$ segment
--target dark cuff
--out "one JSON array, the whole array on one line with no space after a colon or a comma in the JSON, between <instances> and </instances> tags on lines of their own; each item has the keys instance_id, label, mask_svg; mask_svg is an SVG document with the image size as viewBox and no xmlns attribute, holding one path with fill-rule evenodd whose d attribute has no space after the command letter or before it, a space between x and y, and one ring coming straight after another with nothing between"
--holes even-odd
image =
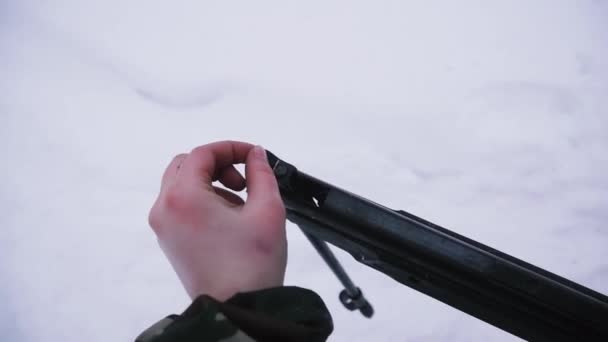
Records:
<instances>
[{"instance_id":1,"label":"dark cuff","mask_svg":"<svg viewBox=\"0 0 608 342\"><path fill-rule=\"evenodd\" d=\"M297 342L324 342L333 330L333 324L331 316L322 300L315 292L297 287L278 287L251 292L237 294L224 302L219 302L211 297L204 295L197 297L181 316L172 315L152 326L139 336L136 342L219 341L238 334L244 334L258 342L276 341Z\"/></svg>"},{"instance_id":2,"label":"dark cuff","mask_svg":"<svg viewBox=\"0 0 608 342\"><path fill-rule=\"evenodd\" d=\"M313 291L297 287L278 287L252 292L237 294L224 303L220 304L222 313L245 333L258 341L291 341L295 342L314 341L325 341L333 330L333 322L330 314L321 298Z\"/></svg>"}]
</instances>

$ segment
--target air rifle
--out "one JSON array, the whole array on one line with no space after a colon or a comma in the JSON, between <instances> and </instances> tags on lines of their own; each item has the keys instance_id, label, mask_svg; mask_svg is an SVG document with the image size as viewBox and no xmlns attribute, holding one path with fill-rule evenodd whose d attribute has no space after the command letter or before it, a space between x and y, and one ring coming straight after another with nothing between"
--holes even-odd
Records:
<instances>
[{"instance_id":1,"label":"air rifle","mask_svg":"<svg viewBox=\"0 0 608 342\"><path fill-rule=\"evenodd\" d=\"M393 210L322 181L298 170L292 165L267 152L269 162L274 171L287 212L287 219L298 225L345 287L338 297L347 309L360 311L366 317L373 316L373 309L359 288L355 286L329 248L327 242L348 252L358 261L387 275L401 283L521 338L533 341L608 341L608 297L592 290L401 210Z\"/></svg>"}]
</instances>

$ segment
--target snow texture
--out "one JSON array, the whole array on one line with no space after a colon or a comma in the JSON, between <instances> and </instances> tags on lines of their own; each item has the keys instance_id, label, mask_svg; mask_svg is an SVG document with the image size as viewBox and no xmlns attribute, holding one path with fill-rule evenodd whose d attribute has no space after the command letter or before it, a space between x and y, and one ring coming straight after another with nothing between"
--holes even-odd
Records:
<instances>
[{"instance_id":1,"label":"snow texture","mask_svg":"<svg viewBox=\"0 0 608 342\"><path fill-rule=\"evenodd\" d=\"M0 341L131 341L140 331L167 314L181 311L190 302L147 226L147 212L156 195L162 170L173 155L214 140L235 139L259 143L309 173L393 208L403 209L607 294L608 285L608 2L599 0L409 1L69 1L3 0L0 5L0 175L3 180L0 195ZM371 321L343 309L336 299L341 286L295 226L288 225L290 250L287 283L312 288L322 295L335 317L335 332L329 341L515 341L510 335L399 284L339 251L338 255L357 284L362 287L378 312Z\"/></svg>"}]
</instances>

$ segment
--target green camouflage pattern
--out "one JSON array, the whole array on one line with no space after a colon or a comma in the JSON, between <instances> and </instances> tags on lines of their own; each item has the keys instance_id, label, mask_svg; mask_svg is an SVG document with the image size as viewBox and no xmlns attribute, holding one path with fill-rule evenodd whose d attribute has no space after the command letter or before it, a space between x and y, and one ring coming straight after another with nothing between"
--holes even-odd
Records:
<instances>
[{"instance_id":1,"label":"green camouflage pattern","mask_svg":"<svg viewBox=\"0 0 608 342\"><path fill-rule=\"evenodd\" d=\"M171 315L154 324L137 337L136 342L256 342L275 341L298 342L324 342L333 330L332 318L321 298L312 291L297 287L278 287L264 290L237 294L223 303L205 295L200 296L180 315Z\"/></svg>"}]
</instances>

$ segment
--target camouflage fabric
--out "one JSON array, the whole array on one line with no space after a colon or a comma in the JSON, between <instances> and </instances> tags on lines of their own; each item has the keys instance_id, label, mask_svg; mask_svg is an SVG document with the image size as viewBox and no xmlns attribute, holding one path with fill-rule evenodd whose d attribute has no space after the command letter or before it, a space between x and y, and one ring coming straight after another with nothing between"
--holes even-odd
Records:
<instances>
[{"instance_id":1,"label":"camouflage fabric","mask_svg":"<svg viewBox=\"0 0 608 342\"><path fill-rule=\"evenodd\" d=\"M274 341L297 342L324 342L333 330L332 318L321 298L312 291L297 287L278 287L257 291L237 294L223 303L205 295L200 296L180 315L171 315L150 327L137 338L135 342L259 342Z\"/></svg>"}]
</instances>

